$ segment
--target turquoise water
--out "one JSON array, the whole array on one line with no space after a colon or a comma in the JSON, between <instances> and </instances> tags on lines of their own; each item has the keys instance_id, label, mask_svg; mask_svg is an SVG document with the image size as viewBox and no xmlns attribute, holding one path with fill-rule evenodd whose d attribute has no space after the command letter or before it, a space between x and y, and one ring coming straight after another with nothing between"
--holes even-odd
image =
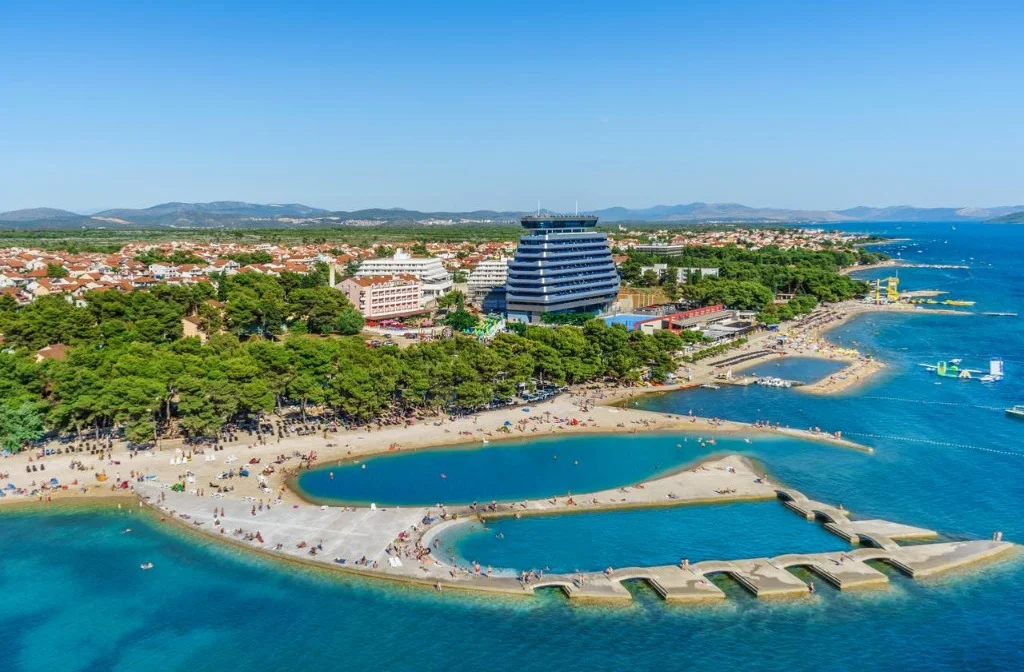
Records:
<instances>
[{"instance_id":1,"label":"turquoise water","mask_svg":"<svg viewBox=\"0 0 1024 672\"><path fill-rule=\"evenodd\" d=\"M734 374L756 375L762 377L773 377L806 383L813 383L837 372L846 366L842 361L826 360L807 357L781 357L767 362L763 362L746 367L733 369Z\"/></svg>"},{"instance_id":2,"label":"turquoise water","mask_svg":"<svg viewBox=\"0 0 1024 672\"><path fill-rule=\"evenodd\" d=\"M1017 558L924 582L894 575L889 590L843 594L826 587L808 602L774 602L738 596L712 608L674 608L639 588L634 605L620 609L580 608L553 594L526 601L457 596L324 577L181 538L150 524L112 514L0 514L0 660L7 669L224 670L228 669L375 668L437 670L666 669L867 670L1007 670L1024 668L1024 560ZM852 394L826 398L752 387L693 391L647 400L650 407L836 429L876 447L873 456L801 441L755 438L752 444L717 446L761 459L771 474L814 497L843 504L857 514L934 528L955 537L986 538L997 528L1010 540L1024 541L1024 422L1007 419L1001 409L1024 400L1024 321L1012 318L870 315L833 332L831 337L866 348L890 364L884 374ZM976 310L1024 312L1024 227L960 224L871 227L916 240L901 253L923 263L972 263L972 269L905 269L899 273L905 287L948 289L953 297L978 300ZM978 369L993 354L1006 359L1007 380L995 386L938 380L916 365L959 356ZM673 450L672 436L667 444L622 443L646 471L669 460L647 452ZM612 517L605 532L629 544L630 519ZM533 471L508 472L486 477L530 488ZM565 516L555 534L577 534L583 516ZM546 488L569 489L569 482L552 477ZM620 474L623 482L643 477L639 471ZM150 573L136 569L145 560L157 565ZM543 453L527 462L539 468ZM464 451L467 460L484 451ZM136 532L119 534L128 523Z\"/></svg>"},{"instance_id":3,"label":"turquoise water","mask_svg":"<svg viewBox=\"0 0 1024 672\"><path fill-rule=\"evenodd\" d=\"M483 524L473 521L439 537L443 557L455 556L459 565L465 566L475 561L482 565L519 570L542 569L549 572L601 571L609 566L618 567L676 564L684 557L692 561L752 558L794 553L808 553L851 549L850 545L824 529L820 523L806 520L787 509L778 501L684 506L663 510L652 509L615 512L496 519Z\"/></svg>"},{"instance_id":4,"label":"turquoise water","mask_svg":"<svg viewBox=\"0 0 1024 672\"><path fill-rule=\"evenodd\" d=\"M404 454L392 453L361 461L303 472L298 482L303 492L313 499L334 502L370 502L395 505L433 505L439 502L448 504L536 498L595 491L638 482L678 468L710 454L711 448L701 449L696 435L662 434L585 435L494 443L472 449L432 450ZM714 450L724 452L739 450L743 442L737 439L719 439Z\"/></svg>"}]
</instances>

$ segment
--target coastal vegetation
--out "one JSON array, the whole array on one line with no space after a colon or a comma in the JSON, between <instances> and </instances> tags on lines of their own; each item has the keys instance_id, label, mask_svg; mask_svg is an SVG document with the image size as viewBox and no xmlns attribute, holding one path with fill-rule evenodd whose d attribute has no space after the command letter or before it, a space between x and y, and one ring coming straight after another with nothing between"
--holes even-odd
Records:
<instances>
[{"instance_id":1,"label":"coastal vegetation","mask_svg":"<svg viewBox=\"0 0 1024 672\"><path fill-rule=\"evenodd\" d=\"M516 334L501 334L488 344L463 335L404 348L370 348L356 333L363 322L339 293L324 286L321 270L306 277L283 273L279 279L250 272L216 278L216 285L198 284L190 287L166 285L130 292L87 293L82 305L52 295L20 307L7 296L0 300L0 327L6 340L0 363L0 440L9 451L51 432L116 430L133 442L147 442L161 436L211 437L228 423L248 422L283 406L298 406L304 414L312 406L333 412L342 422L359 424L443 412L468 412L514 395L519 390L540 385L562 385L609 379L626 382L645 377L661 380L675 368L673 354L684 347L681 338L665 331L651 337L592 319L581 326L526 327ZM183 338L181 318L192 314L211 335L204 344L198 337ZM69 346L62 357L43 357L36 351L54 343Z\"/></svg>"},{"instance_id":2,"label":"coastal vegetation","mask_svg":"<svg viewBox=\"0 0 1024 672\"><path fill-rule=\"evenodd\" d=\"M812 311L819 302L834 302L851 299L868 291L867 284L838 272L843 268L855 265L875 263L888 257L855 247L830 250L783 249L773 246L752 250L731 245L722 247L700 246L687 247L681 256L667 256L629 250L629 259L622 264L620 271L624 281L638 287L660 286L668 294L701 306L719 304L738 309L758 311L763 323L776 323ZM696 269L713 268L718 270L717 275L703 275L700 270L685 271L685 283L677 283L678 269ZM667 271L659 275L643 268L665 263ZM780 304L775 301L779 295L793 297Z\"/></svg>"},{"instance_id":3,"label":"coastal vegetation","mask_svg":"<svg viewBox=\"0 0 1024 672\"><path fill-rule=\"evenodd\" d=\"M702 349L696 351L691 354L681 357L681 360L688 363L694 363L701 360L719 355L746 344L749 341L745 338L740 338L715 345Z\"/></svg>"}]
</instances>

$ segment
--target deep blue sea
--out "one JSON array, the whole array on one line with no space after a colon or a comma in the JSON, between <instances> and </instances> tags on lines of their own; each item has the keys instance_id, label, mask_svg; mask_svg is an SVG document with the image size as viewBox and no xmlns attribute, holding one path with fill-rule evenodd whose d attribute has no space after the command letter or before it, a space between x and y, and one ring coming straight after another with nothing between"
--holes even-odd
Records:
<instances>
[{"instance_id":1,"label":"deep blue sea","mask_svg":"<svg viewBox=\"0 0 1024 672\"><path fill-rule=\"evenodd\" d=\"M635 603L625 608L576 607L554 592L533 600L451 595L322 575L225 549L122 513L0 513L0 661L5 669L118 670L334 669L507 670L731 670L1014 670L1024 668L1024 559L1016 558L927 581L914 581L895 573L887 590L841 593L825 586L813 598L796 602L756 600L737 588L723 604L697 608L668 606L647 589L637 588ZM874 446L873 455L798 440L755 436L750 444L734 438L702 449L692 436L590 437L382 457L367 462L367 469L336 468L334 495L353 501L406 502L464 501L559 494L634 482L715 452L742 452L758 460L774 478L864 517L879 517L938 530L951 538L985 538L998 529L1011 541L1024 541L1024 422L1005 417L1003 408L1024 401L1024 318L928 315L868 315L832 332L829 338L866 349L889 364L883 374L850 394L833 397L804 396L797 390L728 387L675 393L642 401L647 408L842 430L846 436ZM447 541L456 553L496 566L582 568L768 553L836 549L838 540L772 502L500 521ZM950 297L977 300L974 310L1024 312L1024 227L981 224L903 224L858 228L913 239L882 248L919 263L969 264L971 269L900 269L902 287L947 290ZM918 365L956 357L972 368L984 368L992 355L1005 359L1007 379L997 385L939 379ZM145 560L157 565L150 573L137 570Z\"/></svg>"}]
</instances>

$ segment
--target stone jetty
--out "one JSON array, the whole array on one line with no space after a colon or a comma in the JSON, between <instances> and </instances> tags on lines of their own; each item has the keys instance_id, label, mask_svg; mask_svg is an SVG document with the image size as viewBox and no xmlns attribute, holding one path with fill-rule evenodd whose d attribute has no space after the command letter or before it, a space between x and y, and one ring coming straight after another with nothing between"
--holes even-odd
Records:
<instances>
[{"instance_id":1,"label":"stone jetty","mask_svg":"<svg viewBox=\"0 0 1024 672\"><path fill-rule=\"evenodd\" d=\"M732 455L640 484L596 493L490 505L484 511L460 507L444 510L444 521L438 507L335 507L197 496L187 492L174 492L155 483L142 484L138 491L143 500L163 517L196 532L283 558L360 575L431 586L438 590L466 590L527 596L545 588L559 589L573 600L608 602L632 600L629 582L644 582L666 601L699 602L726 598L717 577L726 577L759 598L809 596L811 587L790 570L801 568L841 590L882 586L889 582L888 576L868 563L883 563L913 578L923 578L1007 553L1014 543L982 540L900 545L897 540L934 538L935 531L883 520L851 520L848 510L808 498L798 490L770 485L746 459ZM613 568L610 573L545 574L522 580L500 570L490 577L483 571L454 567L428 551L439 534L478 516L550 513L765 498L776 498L800 516L820 521L829 531L859 547L844 551L642 567Z\"/></svg>"}]
</instances>

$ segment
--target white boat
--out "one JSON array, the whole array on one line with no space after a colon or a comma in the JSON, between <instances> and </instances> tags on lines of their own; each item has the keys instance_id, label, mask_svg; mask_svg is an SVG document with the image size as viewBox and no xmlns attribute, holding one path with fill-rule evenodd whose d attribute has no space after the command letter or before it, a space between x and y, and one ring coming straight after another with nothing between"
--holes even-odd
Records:
<instances>
[{"instance_id":1,"label":"white boat","mask_svg":"<svg viewBox=\"0 0 1024 672\"><path fill-rule=\"evenodd\" d=\"M721 388L717 385L710 383L706 383L699 386L702 388L707 389L719 389Z\"/></svg>"},{"instance_id":2,"label":"white boat","mask_svg":"<svg viewBox=\"0 0 1024 672\"><path fill-rule=\"evenodd\" d=\"M789 388L793 384L789 381L774 377L767 377L765 378L760 378L757 382L758 385L778 388Z\"/></svg>"},{"instance_id":3,"label":"white boat","mask_svg":"<svg viewBox=\"0 0 1024 672\"><path fill-rule=\"evenodd\" d=\"M1008 416L1020 419L1024 419L1024 404L1019 404L1005 410L1005 412Z\"/></svg>"}]
</instances>

